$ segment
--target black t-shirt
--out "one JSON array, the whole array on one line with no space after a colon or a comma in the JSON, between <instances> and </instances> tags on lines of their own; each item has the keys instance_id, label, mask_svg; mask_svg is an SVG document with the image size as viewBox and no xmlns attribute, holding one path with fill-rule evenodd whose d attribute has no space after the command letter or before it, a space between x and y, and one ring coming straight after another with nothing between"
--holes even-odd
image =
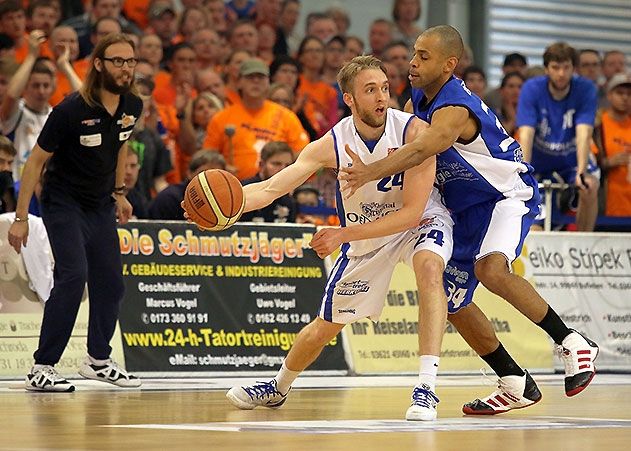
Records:
<instances>
[{"instance_id":1,"label":"black t-shirt","mask_svg":"<svg viewBox=\"0 0 631 451\"><path fill-rule=\"evenodd\" d=\"M296 206L294 200L290 195L287 194L274 200L271 204L259 210L251 211L243 214L239 220L242 222L257 222L280 223L293 223L296 219ZM258 173L256 176L242 182L243 186L262 181Z\"/></svg>"},{"instance_id":2,"label":"black t-shirt","mask_svg":"<svg viewBox=\"0 0 631 451\"><path fill-rule=\"evenodd\" d=\"M43 197L59 191L73 199L86 209L96 208L108 202L114 187L118 155L120 148L129 138L136 122L142 112L142 99L130 93L121 96L118 108L112 117L101 104L92 107L87 104L79 93L72 93L53 109L40 134L37 142L42 149L53 154L47 166L43 187Z\"/></svg>"}]
</instances>

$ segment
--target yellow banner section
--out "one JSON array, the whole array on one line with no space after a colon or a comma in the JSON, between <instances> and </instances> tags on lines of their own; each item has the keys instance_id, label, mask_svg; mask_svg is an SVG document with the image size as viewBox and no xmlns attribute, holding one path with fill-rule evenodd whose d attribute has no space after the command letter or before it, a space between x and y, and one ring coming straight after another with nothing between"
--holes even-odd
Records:
<instances>
[{"instance_id":1,"label":"yellow banner section","mask_svg":"<svg viewBox=\"0 0 631 451\"><path fill-rule=\"evenodd\" d=\"M6 298L2 300L2 308L0 312L0 378L16 377L20 378L25 377L33 364L33 353L37 349L43 313L43 304L36 302L30 301L23 297L16 302L7 303ZM88 303L85 299L81 305L77 320L70 340L60 362L56 366L62 375L68 376L75 374L86 356L86 351L88 316ZM111 357L124 366L121 336L118 325L111 343L113 349ZM28 311L32 313L16 313Z\"/></svg>"},{"instance_id":2,"label":"yellow banner section","mask_svg":"<svg viewBox=\"0 0 631 451\"><path fill-rule=\"evenodd\" d=\"M399 264L394 272L382 315L377 323L365 320L349 325L344 329L345 341L348 345L347 351L352 358L351 369L358 374L404 373L417 372L419 367L418 352L418 295L413 271L407 265ZM508 351L523 368L553 370L552 347L547 335L505 301L479 286L473 299L491 321L500 340ZM440 370L452 372L475 372L486 365L458 334L454 327L448 323L441 352Z\"/></svg>"}]
</instances>

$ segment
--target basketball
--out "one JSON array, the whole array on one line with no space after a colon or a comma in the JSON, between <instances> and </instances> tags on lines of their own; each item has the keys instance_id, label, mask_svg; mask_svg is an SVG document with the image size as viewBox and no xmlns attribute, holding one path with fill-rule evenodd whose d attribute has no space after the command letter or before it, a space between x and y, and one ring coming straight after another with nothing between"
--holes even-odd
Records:
<instances>
[{"instance_id":1,"label":"basketball","mask_svg":"<svg viewBox=\"0 0 631 451\"><path fill-rule=\"evenodd\" d=\"M244 198L242 186L237 178L228 172L220 169L211 169L200 173L189 182L186 188L184 198L184 208L190 219L203 229L214 231L223 230L233 225L240 218L244 207Z\"/></svg>"}]
</instances>

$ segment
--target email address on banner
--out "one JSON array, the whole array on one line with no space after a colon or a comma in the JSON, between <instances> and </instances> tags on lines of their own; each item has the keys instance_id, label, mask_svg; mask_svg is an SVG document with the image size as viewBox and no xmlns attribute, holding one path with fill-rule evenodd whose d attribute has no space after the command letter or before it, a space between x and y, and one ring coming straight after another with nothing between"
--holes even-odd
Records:
<instances>
[{"instance_id":1,"label":"email address on banner","mask_svg":"<svg viewBox=\"0 0 631 451\"><path fill-rule=\"evenodd\" d=\"M222 355L214 355L208 354L200 356L191 354L176 354L169 357L169 363L173 366L231 366L237 368L243 366L251 367L262 366L272 367L282 365L285 356L272 356L265 354L246 356L234 354Z\"/></svg>"},{"instance_id":2,"label":"email address on banner","mask_svg":"<svg viewBox=\"0 0 631 451\"><path fill-rule=\"evenodd\" d=\"M275 328L271 330L261 329L256 332L247 332L242 329L238 331L215 330L211 328L188 329L178 328L168 328L161 332L124 332L123 337L127 346L132 347L181 347L188 346L197 347L201 346L210 347L235 347L242 346L265 347L277 347L284 351L289 351L298 333L282 332ZM335 345L336 338L330 344Z\"/></svg>"}]
</instances>

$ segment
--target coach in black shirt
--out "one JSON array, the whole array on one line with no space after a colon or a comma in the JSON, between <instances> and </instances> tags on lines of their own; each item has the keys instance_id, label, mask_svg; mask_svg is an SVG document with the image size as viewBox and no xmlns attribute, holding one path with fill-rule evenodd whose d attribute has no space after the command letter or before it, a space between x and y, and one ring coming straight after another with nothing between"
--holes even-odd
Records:
<instances>
[{"instance_id":1,"label":"coach in black shirt","mask_svg":"<svg viewBox=\"0 0 631 451\"><path fill-rule=\"evenodd\" d=\"M124 175L128 140L142 111L142 100L131 92L136 61L133 42L121 34L111 34L101 40L93 51L92 63L81 91L67 97L53 109L24 168L15 219L9 231L9 241L18 253L22 244L27 246L28 228L28 204L44 164L48 162L41 195L42 218L46 227L55 260L54 287L45 305L38 348L34 355L35 364L26 379L25 389L36 391L74 391L74 386L58 374L53 365L58 363L71 335L86 281L88 285L90 307L87 345L88 355L78 372L84 377L127 387L138 387L141 380L129 374L110 359L111 347L109 343L113 335L124 293L121 258L116 223L116 216L121 224L127 223L133 209L125 197Z\"/></svg>"}]
</instances>

